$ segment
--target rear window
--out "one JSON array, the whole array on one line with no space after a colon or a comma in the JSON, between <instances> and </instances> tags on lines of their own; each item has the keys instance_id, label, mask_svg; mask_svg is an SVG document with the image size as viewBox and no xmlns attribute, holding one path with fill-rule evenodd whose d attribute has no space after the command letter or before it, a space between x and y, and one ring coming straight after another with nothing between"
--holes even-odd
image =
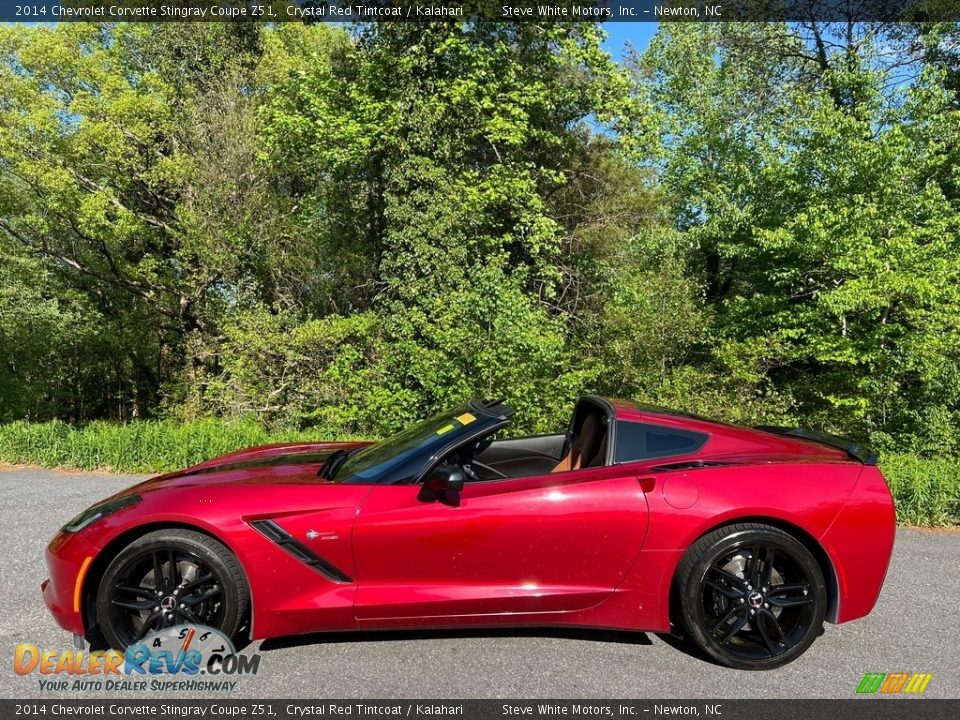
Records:
<instances>
[{"instance_id":1,"label":"rear window","mask_svg":"<svg viewBox=\"0 0 960 720\"><path fill-rule=\"evenodd\" d=\"M616 428L615 462L628 462L646 459L688 454L701 449L709 437L707 434L642 423L617 421Z\"/></svg>"}]
</instances>

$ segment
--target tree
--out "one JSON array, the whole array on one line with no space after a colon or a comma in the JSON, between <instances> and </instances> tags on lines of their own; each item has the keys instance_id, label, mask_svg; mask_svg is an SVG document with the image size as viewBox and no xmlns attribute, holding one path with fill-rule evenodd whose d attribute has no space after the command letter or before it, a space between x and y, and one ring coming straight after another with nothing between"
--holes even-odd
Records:
<instances>
[{"instance_id":1,"label":"tree","mask_svg":"<svg viewBox=\"0 0 960 720\"><path fill-rule=\"evenodd\" d=\"M599 31L592 25L547 26L483 24L379 25L368 27L331 67L302 72L274 101L268 143L277 163L294 169L295 184L310 189L304 212L318 222L319 241L339 260L337 312L373 311L380 319L386 382L390 391L390 415L399 422L470 395L508 394L534 428L565 413L571 395L598 376L595 359L571 353L579 306L571 304L570 281L578 281L565 259L565 243L576 231L562 221L580 221L553 201L582 169L591 143L590 120L611 120L625 96L625 79L601 48Z\"/></svg>"},{"instance_id":2,"label":"tree","mask_svg":"<svg viewBox=\"0 0 960 720\"><path fill-rule=\"evenodd\" d=\"M663 29L647 53L634 63L638 93L665 125L662 136L642 138L656 148L657 168L672 197L677 223L701 248L696 257L716 319L717 347L739 347L742 357L763 363L765 380L794 398L800 416L829 429L869 436L883 444L957 446L960 294L959 217L951 189L958 125L944 71L927 65L910 85L891 84L892 67L884 63L876 34L862 27L829 50L824 28L740 25L673 25Z\"/></svg>"},{"instance_id":3,"label":"tree","mask_svg":"<svg viewBox=\"0 0 960 720\"><path fill-rule=\"evenodd\" d=\"M269 45L257 24L112 24L64 23L56 27L0 28L0 251L13 263L35 265L45 281L33 286L43 302L81 314L81 324L99 328L95 345L75 338L85 349L65 347L62 366L74 369L66 384L79 387L100 376L116 377L114 388L85 404L80 414L49 402L46 412L81 419L104 416L133 417L153 411L172 385L201 392L205 377L215 371L222 318L244 306L295 304L311 288L296 277L312 255L297 252L298 229L287 222L287 199L259 163L254 121L267 84L278 72L321 52L336 33L325 28L284 28L273 33ZM180 401L189 402L189 393L180 391ZM83 356L85 365L68 360Z\"/></svg>"}]
</instances>

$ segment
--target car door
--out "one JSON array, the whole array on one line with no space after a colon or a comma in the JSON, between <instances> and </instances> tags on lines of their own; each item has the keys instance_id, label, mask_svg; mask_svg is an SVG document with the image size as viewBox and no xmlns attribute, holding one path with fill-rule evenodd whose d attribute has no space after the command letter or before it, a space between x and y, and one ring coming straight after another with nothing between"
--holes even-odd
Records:
<instances>
[{"instance_id":1,"label":"car door","mask_svg":"<svg viewBox=\"0 0 960 720\"><path fill-rule=\"evenodd\" d=\"M467 483L464 489L441 500L423 500L418 485L375 486L362 504L354 528L354 552L358 581L355 612L361 627L396 624L401 618L415 622L454 616L488 616L506 613L552 613L585 609L599 603L613 591L637 558L647 529L647 503L636 475L615 465L533 477Z\"/></svg>"}]
</instances>

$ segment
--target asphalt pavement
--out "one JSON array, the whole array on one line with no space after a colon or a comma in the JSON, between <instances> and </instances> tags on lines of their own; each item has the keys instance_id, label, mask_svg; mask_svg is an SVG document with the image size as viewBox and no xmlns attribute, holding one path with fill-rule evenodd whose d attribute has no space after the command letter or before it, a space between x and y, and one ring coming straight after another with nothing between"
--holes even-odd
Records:
<instances>
[{"instance_id":1,"label":"asphalt pavement","mask_svg":"<svg viewBox=\"0 0 960 720\"><path fill-rule=\"evenodd\" d=\"M242 652L262 655L258 675L239 678L233 692L177 692L176 698L647 698L850 698L865 672L933 672L926 697L960 698L960 532L899 530L893 561L876 610L865 619L840 626L830 625L805 655L785 668L762 673L729 670L704 660L673 638L641 633L569 630L354 633L274 640L248 645ZM130 476L0 467L0 698L56 698L105 697L159 699L158 692L41 690L38 673L18 677L13 670L14 649L18 643L32 643L45 650L71 650L71 637L57 627L42 602L38 585L46 576L42 550L61 525L91 503L142 478Z\"/></svg>"}]
</instances>

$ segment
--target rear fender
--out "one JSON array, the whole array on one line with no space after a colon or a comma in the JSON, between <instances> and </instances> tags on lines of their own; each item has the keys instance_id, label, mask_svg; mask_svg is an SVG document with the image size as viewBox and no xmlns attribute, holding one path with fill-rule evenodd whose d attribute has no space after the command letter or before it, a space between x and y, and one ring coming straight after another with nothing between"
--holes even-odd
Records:
<instances>
[{"instance_id":1,"label":"rear fender","mask_svg":"<svg viewBox=\"0 0 960 720\"><path fill-rule=\"evenodd\" d=\"M821 545L834 561L839 591L836 622L843 623L866 616L875 606L889 567L895 541L896 519L892 495L878 467L864 466L859 482L834 521L819 539Z\"/></svg>"},{"instance_id":2,"label":"rear fender","mask_svg":"<svg viewBox=\"0 0 960 720\"><path fill-rule=\"evenodd\" d=\"M669 601L677 568L685 552L696 540L717 527L740 521L768 522L786 528L794 527L821 544L832 565L843 562L844 557L836 555L836 549L819 541L834 523L855 487L863 466L857 462L819 463L709 467L656 474L654 487L648 494L650 523L647 540L633 571L618 591L633 593L641 608L646 629L667 632L670 628ZM689 507L677 508L679 497L697 498ZM683 487L683 496L671 488ZM837 595L843 599L842 587ZM843 579L838 572L838 584Z\"/></svg>"}]
</instances>

